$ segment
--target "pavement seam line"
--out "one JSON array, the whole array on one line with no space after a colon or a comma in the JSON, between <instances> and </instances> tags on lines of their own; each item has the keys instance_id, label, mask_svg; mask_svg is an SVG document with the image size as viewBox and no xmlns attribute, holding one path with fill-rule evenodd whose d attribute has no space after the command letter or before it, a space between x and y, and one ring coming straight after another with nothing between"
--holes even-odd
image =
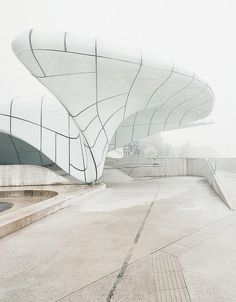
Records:
<instances>
[{"instance_id":1,"label":"pavement seam line","mask_svg":"<svg viewBox=\"0 0 236 302\"><path fill-rule=\"evenodd\" d=\"M141 226L140 226L133 242L125 259L113 285L106 299L107 302L110 302L115 292L118 285L122 279L124 275L129 264L129 262L133 254L133 252L138 242L141 235L143 229L150 213L159 192L161 185L162 184L160 184L150 204L142 222Z\"/></svg>"},{"instance_id":2,"label":"pavement seam line","mask_svg":"<svg viewBox=\"0 0 236 302\"><path fill-rule=\"evenodd\" d=\"M153 205L156 200L157 197L160 190L161 184L160 184L155 193L150 205L149 206L142 223L136 235L132 245L127 256L126 257L123 263L122 267L107 274L83 286L63 296L58 299L54 301L56 302L61 301L65 298L70 296L79 291L103 279L117 272L119 272L117 276L117 279L123 267L124 267L123 273L122 277L123 276L128 266L133 263L132 261L130 264L129 261L127 262L127 258L130 253L131 253L131 257L135 246L137 243L140 237L142 231L144 227L146 221ZM140 258L135 261L134 262L136 262L142 259L143 257ZM115 290L118 284L117 282ZM113 289L114 285L113 286L111 290ZM113 293L114 295L114 291L115 291L114 289ZM126 262L126 265L123 265L125 264Z\"/></svg>"}]
</instances>

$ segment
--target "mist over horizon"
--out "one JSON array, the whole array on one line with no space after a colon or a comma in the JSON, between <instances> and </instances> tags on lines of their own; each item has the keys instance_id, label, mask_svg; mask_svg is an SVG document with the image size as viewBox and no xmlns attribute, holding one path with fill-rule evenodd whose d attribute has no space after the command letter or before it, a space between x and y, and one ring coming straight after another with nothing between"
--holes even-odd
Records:
<instances>
[{"instance_id":1,"label":"mist over horizon","mask_svg":"<svg viewBox=\"0 0 236 302\"><path fill-rule=\"evenodd\" d=\"M3 9L0 19L0 36L2 43L0 61L1 70L0 77L1 88L0 99L5 98L10 99L15 96L39 96L48 94L48 90L35 80L14 55L11 49L11 41L19 32L33 28L52 30L67 30L86 36L97 36L105 40L129 45L133 47L141 48L156 55L157 58L162 57L172 60L179 66L197 74L208 82L215 94L215 107L207 121L214 121L213 125L170 131L162 133L164 140L177 146L188 142L194 146L202 146L213 149L222 157L231 157L236 156L236 132L235 115L236 111L234 70L236 65L236 44L234 40L236 24L235 13L236 3L232 0L221 1L203 0L196 1L182 0L178 1L168 0L156 1L152 0L142 1L118 1L105 0L97 1L53 0L49 1L23 0L18 2L13 0L6 2L1 0Z\"/></svg>"}]
</instances>

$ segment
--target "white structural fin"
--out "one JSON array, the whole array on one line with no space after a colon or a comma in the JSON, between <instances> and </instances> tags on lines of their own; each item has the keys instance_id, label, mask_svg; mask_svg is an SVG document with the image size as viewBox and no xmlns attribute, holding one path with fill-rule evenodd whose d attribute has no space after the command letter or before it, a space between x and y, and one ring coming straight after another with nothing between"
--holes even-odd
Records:
<instances>
[{"instance_id":1,"label":"white structural fin","mask_svg":"<svg viewBox=\"0 0 236 302\"><path fill-rule=\"evenodd\" d=\"M194 74L179 69L172 63L166 63L155 61L150 61L148 56L144 56L140 51L123 49L100 40L88 38L82 38L68 32L50 32L31 30L18 35L12 43L14 53L30 72L36 78L54 95L59 102L54 99L55 109L49 103L51 115L47 120L51 127L60 127L56 136L56 156L47 144L50 140L48 132L40 143L43 152L60 167L73 176L82 181L89 183L93 182L101 177L107 151L156 133L161 131L194 125L194 122L207 116L212 110L214 99L213 93L208 84L200 79ZM39 148L33 138L28 137L24 139L29 143ZM58 105L64 110L62 115L56 113ZM22 133L15 135L22 137L24 131L22 128ZM64 119L68 121L66 126Z\"/></svg>"}]
</instances>

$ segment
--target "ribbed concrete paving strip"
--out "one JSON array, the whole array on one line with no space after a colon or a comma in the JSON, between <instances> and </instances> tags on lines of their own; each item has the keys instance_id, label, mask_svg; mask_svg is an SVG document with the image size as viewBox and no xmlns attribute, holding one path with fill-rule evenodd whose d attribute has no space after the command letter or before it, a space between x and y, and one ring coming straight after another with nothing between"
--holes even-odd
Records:
<instances>
[{"instance_id":1,"label":"ribbed concrete paving strip","mask_svg":"<svg viewBox=\"0 0 236 302\"><path fill-rule=\"evenodd\" d=\"M111 299L112 302L125 302L129 301L136 302L141 302L145 301L154 302L191 302L189 294L181 268L176 257L159 252L147 256L138 261L127 266L126 271L115 292ZM67 302L78 301L102 302L107 301L107 290L113 284L116 279L116 273L113 273L63 298L58 300L59 301Z\"/></svg>"},{"instance_id":2,"label":"ribbed concrete paving strip","mask_svg":"<svg viewBox=\"0 0 236 302\"><path fill-rule=\"evenodd\" d=\"M119 301L125 302L126 301L155 301L166 302L170 301L175 302L189 302L190 298L180 266L176 257L157 252L140 260L129 266L125 275L121 282L119 287L112 301L118 302Z\"/></svg>"},{"instance_id":3,"label":"ribbed concrete paving strip","mask_svg":"<svg viewBox=\"0 0 236 302\"><path fill-rule=\"evenodd\" d=\"M162 251L168 254L170 254L174 256L179 256L185 253L189 250L189 248L185 246L183 246L177 243L173 243L162 249Z\"/></svg>"}]
</instances>

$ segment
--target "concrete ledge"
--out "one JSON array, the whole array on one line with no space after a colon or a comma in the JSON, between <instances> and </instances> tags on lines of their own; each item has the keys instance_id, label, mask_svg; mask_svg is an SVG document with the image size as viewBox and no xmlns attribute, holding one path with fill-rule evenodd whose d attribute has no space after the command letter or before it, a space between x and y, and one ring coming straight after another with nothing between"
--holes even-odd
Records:
<instances>
[{"instance_id":1,"label":"concrete ledge","mask_svg":"<svg viewBox=\"0 0 236 302\"><path fill-rule=\"evenodd\" d=\"M97 184L88 186L84 185L72 185L54 186L50 186L50 191L45 189L45 187L41 187L39 191L43 194L43 189L47 192L53 192L56 196L45 200L9 213L0 216L0 238L10 234L30 224L70 205L75 197L80 197L80 200L89 195L105 189L106 188L105 184ZM20 191L19 188L12 190L12 194L17 192L22 191L22 197L25 191L30 191L35 190L31 188L23 188ZM9 194L9 188L1 188L1 194L8 192Z\"/></svg>"},{"instance_id":2,"label":"concrete ledge","mask_svg":"<svg viewBox=\"0 0 236 302\"><path fill-rule=\"evenodd\" d=\"M232 197L229 193L224 184L221 177L215 173L214 178L218 188L219 193L217 193L220 197L225 203L229 208L229 209L233 211L234 210Z\"/></svg>"}]
</instances>

